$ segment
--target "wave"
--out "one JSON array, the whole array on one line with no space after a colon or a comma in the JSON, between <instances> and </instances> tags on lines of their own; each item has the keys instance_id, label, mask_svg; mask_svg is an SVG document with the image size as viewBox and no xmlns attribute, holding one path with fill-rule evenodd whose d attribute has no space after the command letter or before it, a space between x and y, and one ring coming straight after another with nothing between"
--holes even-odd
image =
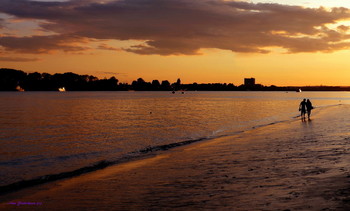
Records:
<instances>
[{"instance_id":1,"label":"wave","mask_svg":"<svg viewBox=\"0 0 350 211\"><path fill-rule=\"evenodd\" d=\"M28 180L24 180L7 185L3 186L0 186L0 195L2 195L11 192L17 191L26 188L31 187L49 182L71 177L78 176L85 173L94 171L100 169L102 169L115 163L112 162L103 160L91 166L89 166L77 169L77 170L55 174L42 176L37 178Z\"/></svg>"},{"instance_id":2,"label":"wave","mask_svg":"<svg viewBox=\"0 0 350 211\"><path fill-rule=\"evenodd\" d=\"M190 144L201 141L209 139L207 138L200 138L198 139L190 140L174 143L163 145L156 146L150 147L145 148L138 151L138 152L142 153L146 153L156 151L165 151L170 149L173 148L181 146Z\"/></svg>"},{"instance_id":3,"label":"wave","mask_svg":"<svg viewBox=\"0 0 350 211\"><path fill-rule=\"evenodd\" d=\"M100 170L112 165L128 162L137 159L141 159L147 154L154 152L161 151L165 151L173 148L191 144L197 142L207 140L210 138L201 138L197 139L189 140L164 145L152 146L141 149L137 151L132 152L118 159L113 161L103 160L96 163L92 165L83 167L72 171L64 172L56 174L45 175L32 179L28 180L24 180L9 184L9 185L0 186L0 195L3 195L12 192L18 191L27 188L59 180L64 179L70 178L94 171Z\"/></svg>"}]
</instances>

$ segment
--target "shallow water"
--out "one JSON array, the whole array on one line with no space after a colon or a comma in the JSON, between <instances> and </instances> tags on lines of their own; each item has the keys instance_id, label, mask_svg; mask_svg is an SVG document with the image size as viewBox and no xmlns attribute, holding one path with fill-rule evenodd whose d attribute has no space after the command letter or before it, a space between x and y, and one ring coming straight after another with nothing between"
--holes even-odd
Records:
<instances>
[{"instance_id":1,"label":"shallow water","mask_svg":"<svg viewBox=\"0 0 350 211\"><path fill-rule=\"evenodd\" d=\"M132 153L146 148L192 140L211 138L230 135L256 127L282 121L291 120L298 115L298 105L303 98L309 98L313 103L317 107L339 104L348 104L350 100L349 92L251 92L189 92L172 94L167 92L23 92L0 92L0 157L0 186L7 185L18 181L32 179L40 176L70 171L91 165L102 160L113 161Z\"/></svg>"}]
</instances>

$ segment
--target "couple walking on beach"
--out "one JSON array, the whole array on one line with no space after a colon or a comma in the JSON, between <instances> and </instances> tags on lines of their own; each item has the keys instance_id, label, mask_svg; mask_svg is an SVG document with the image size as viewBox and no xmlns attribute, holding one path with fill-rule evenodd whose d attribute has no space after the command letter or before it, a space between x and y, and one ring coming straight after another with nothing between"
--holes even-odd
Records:
<instances>
[{"instance_id":1,"label":"couple walking on beach","mask_svg":"<svg viewBox=\"0 0 350 211\"><path fill-rule=\"evenodd\" d=\"M301 111L301 119L304 120L305 120L305 115L307 111L308 119L309 120L310 120L311 112L311 111L314 107L312 105L311 101L308 99L302 99L304 100L300 103L299 107L299 111Z\"/></svg>"}]
</instances>

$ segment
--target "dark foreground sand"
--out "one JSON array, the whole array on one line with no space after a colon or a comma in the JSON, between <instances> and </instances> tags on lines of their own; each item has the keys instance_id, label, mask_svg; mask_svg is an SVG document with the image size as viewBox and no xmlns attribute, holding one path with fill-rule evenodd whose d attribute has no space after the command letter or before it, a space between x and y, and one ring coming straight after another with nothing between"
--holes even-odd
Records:
<instances>
[{"instance_id":1,"label":"dark foreground sand","mask_svg":"<svg viewBox=\"0 0 350 211\"><path fill-rule=\"evenodd\" d=\"M1 204L0 209L63 210L204 210L350 210L350 105L340 105L331 107L316 109L312 121L303 122L298 119L294 121L280 123L254 129L237 135L199 143L166 151L149 158L113 166L81 176L31 188L0 197ZM38 204L30 204L14 205L19 202L26 203L30 202Z\"/></svg>"}]
</instances>

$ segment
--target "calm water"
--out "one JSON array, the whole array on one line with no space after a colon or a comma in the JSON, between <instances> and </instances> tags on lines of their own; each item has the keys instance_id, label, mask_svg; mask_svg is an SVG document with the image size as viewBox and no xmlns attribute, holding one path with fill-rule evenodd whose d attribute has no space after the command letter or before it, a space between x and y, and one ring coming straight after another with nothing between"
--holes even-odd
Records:
<instances>
[{"instance_id":1,"label":"calm water","mask_svg":"<svg viewBox=\"0 0 350 211\"><path fill-rule=\"evenodd\" d=\"M45 175L54 174L75 170L85 166L89 166L101 160L117 160L133 152L149 147L174 143L191 140L229 135L256 127L280 121L291 120L298 115L298 105L303 98L309 98L316 107L339 104L350 104L350 92L305 92L299 93L291 92L187 92L185 94L165 92L11 92L0 92L0 186Z\"/></svg>"}]
</instances>

